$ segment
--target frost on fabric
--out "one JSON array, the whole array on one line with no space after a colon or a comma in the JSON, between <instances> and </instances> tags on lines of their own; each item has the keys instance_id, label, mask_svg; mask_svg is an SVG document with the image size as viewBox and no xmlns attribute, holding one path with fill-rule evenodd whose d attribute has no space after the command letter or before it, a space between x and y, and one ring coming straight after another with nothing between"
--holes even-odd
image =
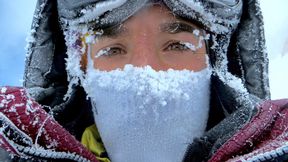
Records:
<instances>
[{"instance_id":1,"label":"frost on fabric","mask_svg":"<svg viewBox=\"0 0 288 162\"><path fill-rule=\"evenodd\" d=\"M179 11L183 14L185 14L181 16L188 17L198 20L207 27L213 32L220 34L227 33L231 32L231 29L235 29L235 28L239 22L239 16L241 12L242 8L242 1L220 2L219 1L205 2L201 2L193 0L174 1L164 0L165 3L174 11ZM127 5L119 13L129 16L129 12L135 10L133 9L138 7L133 5L138 4L138 6L145 5L146 1L140 2L135 2L135 3L124 0L107 0L109 1L98 2L95 4L87 7L81 10L79 17L72 20L62 20L67 24L74 25L83 24L94 21L95 22L99 22L99 16L103 15L106 11L112 11L113 9L122 7L123 5ZM115 19L111 21L116 21L118 15L109 15L109 19ZM130 6L129 3L132 3L132 7ZM126 14L126 10L128 11Z\"/></svg>"},{"instance_id":2,"label":"frost on fabric","mask_svg":"<svg viewBox=\"0 0 288 162\"><path fill-rule=\"evenodd\" d=\"M226 71L222 69L216 69L218 68L214 69L214 72L224 84L228 86L236 91L236 99L238 103L241 103L241 105L246 105L246 107L252 105L252 104L249 99L249 94L247 90L244 86L243 81L239 78L233 75L227 71Z\"/></svg>"},{"instance_id":3,"label":"frost on fabric","mask_svg":"<svg viewBox=\"0 0 288 162\"><path fill-rule=\"evenodd\" d=\"M26 52L25 60L26 64L27 67L28 65L28 64L31 60L31 56L37 45L36 46L37 40L37 36L39 28L39 24L41 24L41 22L40 22L43 17L43 13L46 5L47 5L47 0L44 0L40 6L38 7L37 8L34 13L32 24L30 32L27 37L26 40L27 44L25 48ZM33 71L30 70L26 67L24 74L24 86L28 86L26 85L28 81L26 80L30 80L33 82L35 81L37 85L39 85L38 82L42 83L43 80L38 76L42 75L39 73L35 73L36 70L37 72L39 67L36 68L34 67ZM37 92L34 93L41 93L41 91ZM33 83L34 85L32 86L35 86L35 84ZM46 59L45 61L47 61ZM42 66L44 66L43 64Z\"/></svg>"},{"instance_id":4,"label":"frost on fabric","mask_svg":"<svg viewBox=\"0 0 288 162\"><path fill-rule=\"evenodd\" d=\"M2 95L4 93L6 93L7 89L6 87L2 87L1 90Z\"/></svg>"},{"instance_id":5,"label":"frost on fabric","mask_svg":"<svg viewBox=\"0 0 288 162\"><path fill-rule=\"evenodd\" d=\"M263 58L261 66L262 66L263 72L262 70L263 79L264 91L269 94L266 94L266 98L264 99L269 99L270 94L269 80L265 78L269 78L268 73L269 75L269 69L268 64L269 66L268 54L267 49L265 43L264 25L262 12L261 11L260 2L258 1L257 0L255 4L258 12L257 11L256 15L259 21L260 19L261 21L259 23L260 32L259 36L260 41L259 42L260 45L259 46L260 50L263 55L262 58Z\"/></svg>"},{"instance_id":6,"label":"frost on fabric","mask_svg":"<svg viewBox=\"0 0 288 162\"><path fill-rule=\"evenodd\" d=\"M196 76L201 75L189 70L185 70L179 71L171 69L164 71L156 71L149 66L142 67L136 67L129 65L125 65L124 69L117 69L110 72L97 70L98 69L89 69L88 72L91 76L85 76L85 84L91 84L96 81L97 85L101 87L112 87L118 90L123 91L127 90L135 83L134 87L138 87L137 94L141 95L141 91L148 87L143 87L145 84L147 81L151 87L149 88L153 94L153 95L158 96L168 96L167 92L171 92L171 97L176 97L183 96L183 91L177 87L182 85L180 84L187 82L196 83L199 81ZM89 79L90 78L94 78L97 77L97 80ZM207 73L207 77L209 77L209 73ZM140 84L144 84L141 86L136 84ZM90 90L87 91L90 92Z\"/></svg>"},{"instance_id":7,"label":"frost on fabric","mask_svg":"<svg viewBox=\"0 0 288 162\"><path fill-rule=\"evenodd\" d=\"M80 64L82 57L86 50L90 50L87 46L87 44L96 43L99 36L100 37L103 33L103 31L96 31L98 32L89 29L87 25L74 25L76 26L71 26L64 32L67 49L67 56L69 56L65 59L66 63L66 68L68 75L68 82L69 80L68 90L65 96L64 95L64 100L66 100L70 97L73 90L72 86L78 85L81 80L83 80L84 71L81 68L81 64Z\"/></svg>"},{"instance_id":8,"label":"frost on fabric","mask_svg":"<svg viewBox=\"0 0 288 162\"><path fill-rule=\"evenodd\" d=\"M28 92L27 95L31 98L33 98L38 101L42 99L48 95L52 94L54 90L54 88L52 87L47 88L37 87L33 87L26 90Z\"/></svg>"},{"instance_id":9,"label":"frost on fabric","mask_svg":"<svg viewBox=\"0 0 288 162\"><path fill-rule=\"evenodd\" d=\"M30 138L27 134L22 131L4 115L1 112L0 114L0 118L2 122L3 120L3 126L1 131L3 131L7 128L9 127L11 135L13 132L17 132L19 137L21 137L21 141L26 144L28 145L32 145L33 142L32 141L31 136ZM0 133L4 134L3 132ZM9 135L9 130L8 133ZM17 138L16 136L15 138Z\"/></svg>"},{"instance_id":10,"label":"frost on fabric","mask_svg":"<svg viewBox=\"0 0 288 162\"><path fill-rule=\"evenodd\" d=\"M127 65L122 69L118 69L107 72L94 69L92 65L88 63L88 68L83 82L83 86L88 95L95 104L93 110L98 129L108 153L112 161L163 161L180 162L184 155L187 146L186 144L192 143L194 137L198 137L202 135L205 129L209 110L211 68L207 68L197 72L186 70L178 70L156 71L149 66L141 67L135 67L132 65ZM137 154L138 156L131 156L131 154ZM119 153L119 147L121 147L121 153Z\"/></svg>"},{"instance_id":11,"label":"frost on fabric","mask_svg":"<svg viewBox=\"0 0 288 162\"><path fill-rule=\"evenodd\" d=\"M40 6L35 12L33 18L34 18L32 24L31 30L29 35L28 35L26 39L27 43L27 44L26 48L25 48L27 52L26 53L26 60L30 60L28 59L32 53L32 47L33 47L36 40L35 36L36 34L37 29L38 31L39 24L42 17L42 15L45 5L46 7L47 1L44 1Z\"/></svg>"},{"instance_id":12,"label":"frost on fabric","mask_svg":"<svg viewBox=\"0 0 288 162\"><path fill-rule=\"evenodd\" d=\"M225 37L221 39L217 39L215 35L211 36L212 45L210 48L214 51L217 59L213 68L214 75L218 76L221 81L227 86L235 90L235 94L236 100L240 105L244 105L247 107L251 107L250 95L247 89L244 85L243 81L242 79L235 76L228 71L228 63L227 52L230 41L230 35L226 35Z\"/></svg>"},{"instance_id":13,"label":"frost on fabric","mask_svg":"<svg viewBox=\"0 0 288 162\"><path fill-rule=\"evenodd\" d=\"M0 94L0 98L1 102L6 104L4 108L5 109L1 109L0 116L1 123L0 132L1 136L0 143L1 146L5 145L5 149L11 153L11 156L19 156L24 159L33 159L36 157L50 158L55 159L55 158L62 159L70 159L76 161L88 161L84 156L88 155L83 152L83 148L78 146L68 146L71 152L67 151L62 152L56 149L65 149L66 147L62 148L63 146L63 140L69 141L69 138L75 138L68 136L71 134L61 134L61 137L65 137L65 139L60 139L56 132L51 132L50 125L59 130L60 126L54 127L58 125L48 114L42 113L44 112L41 107L37 104L31 98L27 98L25 90L21 89L19 93L13 94ZM74 143L78 144L75 139ZM62 147L58 148L60 144ZM78 150L74 149L77 147Z\"/></svg>"},{"instance_id":14,"label":"frost on fabric","mask_svg":"<svg viewBox=\"0 0 288 162\"><path fill-rule=\"evenodd\" d=\"M7 107L9 103L14 101L15 100L15 96L11 94L6 95L5 93L5 91L3 95L2 90L4 91L5 89L6 88L2 88L0 95L1 102L0 103L0 108L2 108Z\"/></svg>"},{"instance_id":15,"label":"frost on fabric","mask_svg":"<svg viewBox=\"0 0 288 162\"><path fill-rule=\"evenodd\" d=\"M70 96L72 92L72 88L74 85L78 85L80 80L84 73L83 72L81 69L81 64L80 64L82 56L83 55L85 50L86 50L86 47L84 43L79 40L81 40L81 36L85 34L82 33L86 33L87 27L86 29L82 29L82 31L76 30L70 30L64 33L65 35L66 44L68 48L67 49L67 54L68 56L65 61L66 61L66 68L68 75L69 86L68 87L68 91L64 98L64 99L68 99Z\"/></svg>"},{"instance_id":16,"label":"frost on fabric","mask_svg":"<svg viewBox=\"0 0 288 162\"><path fill-rule=\"evenodd\" d=\"M97 21L98 17L102 15L104 13L108 11L110 11L114 9L115 8L117 8L125 3L128 0L107 0L105 1L99 2L96 4L92 6L89 6L89 8L86 8L81 10L81 14L83 14L84 15L77 19L76 19L69 23L72 25L74 25L87 22L93 21Z\"/></svg>"},{"instance_id":17,"label":"frost on fabric","mask_svg":"<svg viewBox=\"0 0 288 162\"><path fill-rule=\"evenodd\" d=\"M288 143L283 139L287 138L287 134L285 133L279 138L277 138L271 141L267 144L262 147L242 156L236 157L230 161L237 161L241 160L242 161L261 161L265 160L265 161L269 160L273 161L273 158L281 157L286 154L288 153Z\"/></svg>"},{"instance_id":18,"label":"frost on fabric","mask_svg":"<svg viewBox=\"0 0 288 162\"><path fill-rule=\"evenodd\" d=\"M193 0L184 0L180 2L176 2L172 1L172 2L168 1L167 4L171 3L174 11L178 11L185 15L186 15L196 20L198 20L202 23L207 27L208 27L210 31L220 34L222 33L222 34L231 32L231 28L235 30L235 28L239 22L239 17L238 17L241 12L242 6L242 1L236 1L224 2L220 1L206 2L201 2ZM213 4L208 4L211 3Z\"/></svg>"}]
</instances>

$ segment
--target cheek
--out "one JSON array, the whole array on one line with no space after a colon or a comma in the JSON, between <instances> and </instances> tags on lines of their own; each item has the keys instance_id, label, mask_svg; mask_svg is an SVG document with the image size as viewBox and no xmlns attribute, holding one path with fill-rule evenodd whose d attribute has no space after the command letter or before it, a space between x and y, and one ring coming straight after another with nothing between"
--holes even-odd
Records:
<instances>
[{"instance_id":1,"label":"cheek","mask_svg":"<svg viewBox=\"0 0 288 162\"><path fill-rule=\"evenodd\" d=\"M188 53L176 54L169 54L169 56L164 56L162 59L163 62L171 68L178 70L182 70L184 69L196 71L199 71L207 67L207 58L206 54L194 54L190 52L186 52Z\"/></svg>"},{"instance_id":2,"label":"cheek","mask_svg":"<svg viewBox=\"0 0 288 162\"><path fill-rule=\"evenodd\" d=\"M205 41L203 41L201 42L202 46L196 49L198 50L194 51L190 50L180 51L172 51L174 50L168 51L163 51L161 55L161 61L165 64L171 68L179 70L186 69L188 70L199 71L207 67L208 60L206 48ZM199 40L195 40L182 38L178 40L183 40L183 42L189 42L196 46L198 46L198 41ZM197 42L197 43L193 43L196 42Z\"/></svg>"},{"instance_id":3,"label":"cheek","mask_svg":"<svg viewBox=\"0 0 288 162\"><path fill-rule=\"evenodd\" d=\"M122 59L121 61L121 59L117 59L111 58L113 59L101 58L97 58L99 59L94 59L94 68L97 69L102 70L109 71L119 68L124 68L125 65L127 61Z\"/></svg>"}]
</instances>

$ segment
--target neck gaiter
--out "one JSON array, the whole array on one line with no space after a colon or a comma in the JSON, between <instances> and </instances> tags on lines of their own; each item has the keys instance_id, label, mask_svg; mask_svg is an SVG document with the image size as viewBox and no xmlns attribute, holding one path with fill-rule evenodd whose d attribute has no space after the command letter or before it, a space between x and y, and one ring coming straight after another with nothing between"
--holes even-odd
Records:
<instances>
[{"instance_id":1,"label":"neck gaiter","mask_svg":"<svg viewBox=\"0 0 288 162\"><path fill-rule=\"evenodd\" d=\"M208 118L210 94L210 83L211 69L207 68L197 72L186 70L179 70L155 71L150 66L142 67L135 67L131 65L127 65L122 69L118 69L107 72L94 69L92 65L88 66L86 76L82 84L92 103L94 116L97 127L109 157L112 162L180 162L184 156L187 146L192 143L194 138L201 136L204 132Z\"/></svg>"}]
</instances>

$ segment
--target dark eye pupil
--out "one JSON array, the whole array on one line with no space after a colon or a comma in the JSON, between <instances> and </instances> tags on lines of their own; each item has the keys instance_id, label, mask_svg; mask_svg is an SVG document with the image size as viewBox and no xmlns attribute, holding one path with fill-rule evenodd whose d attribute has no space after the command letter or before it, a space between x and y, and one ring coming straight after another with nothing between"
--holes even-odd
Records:
<instances>
[{"instance_id":1,"label":"dark eye pupil","mask_svg":"<svg viewBox=\"0 0 288 162\"><path fill-rule=\"evenodd\" d=\"M121 54L123 53L122 49L118 48L113 48L109 50L109 56L111 56Z\"/></svg>"},{"instance_id":2,"label":"dark eye pupil","mask_svg":"<svg viewBox=\"0 0 288 162\"><path fill-rule=\"evenodd\" d=\"M175 49L183 49L183 45L175 45Z\"/></svg>"},{"instance_id":3,"label":"dark eye pupil","mask_svg":"<svg viewBox=\"0 0 288 162\"><path fill-rule=\"evenodd\" d=\"M114 49L110 52L113 54L115 54L120 51L116 49Z\"/></svg>"},{"instance_id":4,"label":"dark eye pupil","mask_svg":"<svg viewBox=\"0 0 288 162\"><path fill-rule=\"evenodd\" d=\"M172 44L170 49L173 50L184 50L189 49L183 44L177 43L173 43L175 44Z\"/></svg>"}]
</instances>

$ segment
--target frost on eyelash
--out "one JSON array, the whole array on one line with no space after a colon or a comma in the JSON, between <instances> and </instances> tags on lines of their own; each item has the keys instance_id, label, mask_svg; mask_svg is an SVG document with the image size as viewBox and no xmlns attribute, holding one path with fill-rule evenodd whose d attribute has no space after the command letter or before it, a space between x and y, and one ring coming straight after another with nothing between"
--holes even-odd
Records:
<instances>
[{"instance_id":1,"label":"frost on eyelash","mask_svg":"<svg viewBox=\"0 0 288 162\"><path fill-rule=\"evenodd\" d=\"M190 50L194 52L198 49L200 48L195 48L197 47L193 44L189 42L180 42L181 45L186 45L184 46L190 49Z\"/></svg>"},{"instance_id":2,"label":"frost on eyelash","mask_svg":"<svg viewBox=\"0 0 288 162\"><path fill-rule=\"evenodd\" d=\"M196 36L199 36L200 35L200 31L198 29L194 29L196 30L193 30L193 34Z\"/></svg>"},{"instance_id":3,"label":"frost on eyelash","mask_svg":"<svg viewBox=\"0 0 288 162\"><path fill-rule=\"evenodd\" d=\"M202 41L209 40L210 36L210 34L204 34L204 36L200 35L200 31L198 29L194 29L196 30L193 30L193 34L198 37L198 44L197 46L192 43L188 42L180 42L180 44L184 45L188 48L194 52L203 47L203 45Z\"/></svg>"},{"instance_id":4,"label":"frost on eyelash","mask_svg":"<svg viewBox=\"0 0 288 162\"><path fill-rule=\"evenodd\" d=\"M105 48L107 49L100 50L100 51L96 53L95 58L98 58L104 55L106 56L110 55L107 53L109 52L111 48Z\"/></svg>"},{"instance_id":5,"label":"frost on eyelash","mask_svg":"<svg viewBox=\"0 0 288 162\"><path fill-rule=\"evenodd\" d=\"M105 31L102 30L98 31L95 32L93 31L88 31L86 34L88 35L83 37L85 37L85 43L89 44L93 44L97 43L98 38L102 36L104 32Z\"/></svg>"}]
</instances>

